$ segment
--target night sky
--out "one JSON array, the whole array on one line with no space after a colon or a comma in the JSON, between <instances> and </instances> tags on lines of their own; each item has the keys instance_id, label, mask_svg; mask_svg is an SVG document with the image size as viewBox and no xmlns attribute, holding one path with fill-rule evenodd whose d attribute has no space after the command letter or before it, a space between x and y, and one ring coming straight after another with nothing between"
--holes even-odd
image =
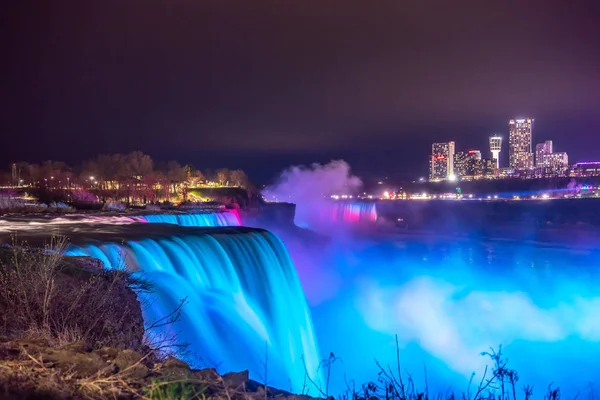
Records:
<instances>
[{"instance_id":1,"label":"night sky","mask_svg":"<svg viewBox=\"0 0 600 400\"><path fill-rule=\"evenodd\" d=\"M241 0L33 1L19 0L3 7L0 19L0 131L2 135L0 158L2 166L21 159L36 162L51 159L75 163L102 152L125 152L140 149L160 161L174 159L203 168L243 168L257 181L268 179L289 164L345 158L360 176L416 177L427 173L427 159L432 142L455 140L458 149L479 148L486 151L488 135L499 132L507 139L509 118L521 116L535 117L534 141L554 140L555 151L568 151L571 162L600 158L600 1L557 1L341 0ZM502 155L507 158L507 141Z\"/></svg>"}]
</instances>

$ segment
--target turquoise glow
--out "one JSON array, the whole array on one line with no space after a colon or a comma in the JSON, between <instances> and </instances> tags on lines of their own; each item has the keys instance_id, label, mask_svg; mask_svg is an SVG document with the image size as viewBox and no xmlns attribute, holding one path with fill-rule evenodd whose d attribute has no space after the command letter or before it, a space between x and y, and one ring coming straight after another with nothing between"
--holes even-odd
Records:
<instances>
[{"instance_id":1,"label":"turquoise glow","mask_svg":"<svg viewBox=\"0 0 600 400\"><path fill-rule=\"evenodd\" d=\"M190 344L189 351L196 357L190 360L197 367L218 365L223 372L249 369L254 379L261 379L264 371L265 353L268 347L268 382L283 388L301 388L306 372L314 379L318 379L319 354L310 314L299 280L286 248L278 237L264 230L223 230L216 228L193 234L125 241L121 244L112 243L72 245L68 251L68 255L97 257L102 260L107 268L117 268L126 262L129 268L138 271L155 285L155 293L141 301L152 305L144 310L146 323L150 323L172 311L183 297L187 297L189 303L184 307L182 320L176 326L166 327L157 334L167 335L181 330L179 340Z\"/></svg>"},{"instance_id":2,"label":"turquoise glow","mask_svg":"<svg viewBox=\"0 0 600 400\"><path fill-rule=\"evenodd\" d=\"M179 214L153 214L137 217L141 222L158 223L165 223L174 224L182 226L208 227L227 226L239 226L240 222L237 216L231 212L219 212L215 213L201 213Z\"/></svg>"}]
</instances>

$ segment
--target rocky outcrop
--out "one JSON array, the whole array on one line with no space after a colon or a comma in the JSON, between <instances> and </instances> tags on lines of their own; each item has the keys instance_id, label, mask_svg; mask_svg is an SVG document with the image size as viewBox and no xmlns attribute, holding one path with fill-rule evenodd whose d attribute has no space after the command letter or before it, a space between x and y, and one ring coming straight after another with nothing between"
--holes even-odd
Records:
<instances>
[{"instance_id":1,"label":"rocky outcrop","mask_svg":"<svg viewBox=\"0 0 600 400\"><path fill-rule=\"evenodd\" d=\"M14 247L0 247L0 336L19 338L30 336L42 337L56 343L80 341L93 348L107 346L133 349L139 351L144 351L143 341L145 330L141 307L135 292L144 283L135 280L131 275L122 271L111 271L104 269L101 261L87 257L66 257L36 249L29 249Z\"/></svg>"},{"instance_id":2,"label":"rocky outcrop","mask_svg":"<svg viewBox=\"0 0 600 400\"><path fill-rule=\"evenodd\" d=\"M104 348L94 350L82 343L75 343L59 348L53 347L45 340L14 340L0 339L0 398L7 399L132 399L136 398L181 399L202 399L206 398L234 400L239 399L311 399L306 396L298 396L260 384L249 379L248 372L231 373L221 376L213 369L193 370L185 362L172 358L154 361L151 353L143 354L128 349Z\"/></svg>"}]
</instances>

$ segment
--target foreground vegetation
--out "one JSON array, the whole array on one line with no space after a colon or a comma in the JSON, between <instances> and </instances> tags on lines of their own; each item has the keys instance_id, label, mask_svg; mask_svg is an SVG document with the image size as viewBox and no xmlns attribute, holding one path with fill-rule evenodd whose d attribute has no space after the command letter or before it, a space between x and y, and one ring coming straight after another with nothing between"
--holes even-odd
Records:
<instances>
[{"instance_id":1,"label":"foreground vegetation","mask_svg":"<svg viewBox=\"0 0 600 400\"><path fill-rule=\"evenodd\" d=\"M42 249L32 249L16 246L0 248L0 398L19 399L208 399L246 399L330 397L329 380L338 358L332 355L321 363L325 382L313 382L308 376L299 396L263 385L248 378L248 372L220 374L214 369L194 370L173 355L184 350L185 345L177 342L177 337L159 337L151 333L154 328L175 323L178 319L185 301L170 314L158 321L143 321L142 312L144 305L139 303L137 293L153 291L150 283L135 278L124 269L106 270L95 259L61 256L67 242L59 237ZM343 399L367 399L378 398L408 400L451 399L474 400L561 399L560 390L551 386L534 394L533 387L520 385L518 373L510 368L500 349L482 354L491 360L493 366L461 393L430 394L428 387L417 389L410 375L401 368L399 347L397 341L396 366L376 364L380 372L374 381L360 385L348 382L346 391L339 396Z\"/></svg>"},{"instance_id":2,"label":"foreground vegetation","mask_svg":"<svg viewBox=\"0 0 600 400\"><path fill-rule=\"evenodd\" d=\"M37 339L5 340L0 338L0 398L24 399L29 398L68 399L152 399L163 400L212 398L217 399L261 399L277 397L301 398L291 394L261 385L248 379L248 372L232 373L221 376L213 369L193 370L184 362L172 357L157 360L151 351L144 354L131 350L106 347L94 350L77 342L56 347L45 340Z\"/></svg>"}]
</instances>

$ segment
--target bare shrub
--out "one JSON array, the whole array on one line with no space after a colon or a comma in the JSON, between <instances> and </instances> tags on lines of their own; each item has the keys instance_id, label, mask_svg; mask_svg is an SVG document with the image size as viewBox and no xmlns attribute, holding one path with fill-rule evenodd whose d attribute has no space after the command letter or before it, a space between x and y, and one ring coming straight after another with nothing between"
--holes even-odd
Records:
<instances>
[{"instance_id":1,"label":"bare shrub","mask_svg":"<svg viewBox=\"0 0 600 400\"><path fill-rule=\"evenodd\" d=\"M184 297L174 309L170 313L151 321L146 322L143 341L144 345L154 353L154 357L158 360L165 360L171 357L185 359L192 357L188 350L189 344L180 340L181 331L174 328L181 318L184 306L188 304L187 297ZM142 308L146 309L151 307L153 303L142 300ZM168 326L173 329L162 329Z\"/></svg>"},{"instance_id":2,"label":"bare shrub","mask_svg":"<svg viewBox=\"0 0 600 400\"><path fill-rule=\"evenodd\" d=\"M56 345L77 341L93 348L108 346L143 350L144 325L140 307L134 290L145 290L148 286L143 282L135 279L126 270L105 270L98 260L80 257L63 257L67 242L65 238L55 236L42 250L16 246L0 249L0 309L4 310L0 315L0 334L9 337L23 337L32 336L41 337Z\"/></svg>"},{"instance_id":3,"label":"bare shrub","mask_svg":"<svg viewBox=\"0 0 600 400\"><path fill-rule=\"evenodd\" d=\"M74 202L83 203L94 203L98 202L98 199L96 195L89 191L82 189L74 189L70 191L71 198Z\"/></svg>"}]
</instances>

